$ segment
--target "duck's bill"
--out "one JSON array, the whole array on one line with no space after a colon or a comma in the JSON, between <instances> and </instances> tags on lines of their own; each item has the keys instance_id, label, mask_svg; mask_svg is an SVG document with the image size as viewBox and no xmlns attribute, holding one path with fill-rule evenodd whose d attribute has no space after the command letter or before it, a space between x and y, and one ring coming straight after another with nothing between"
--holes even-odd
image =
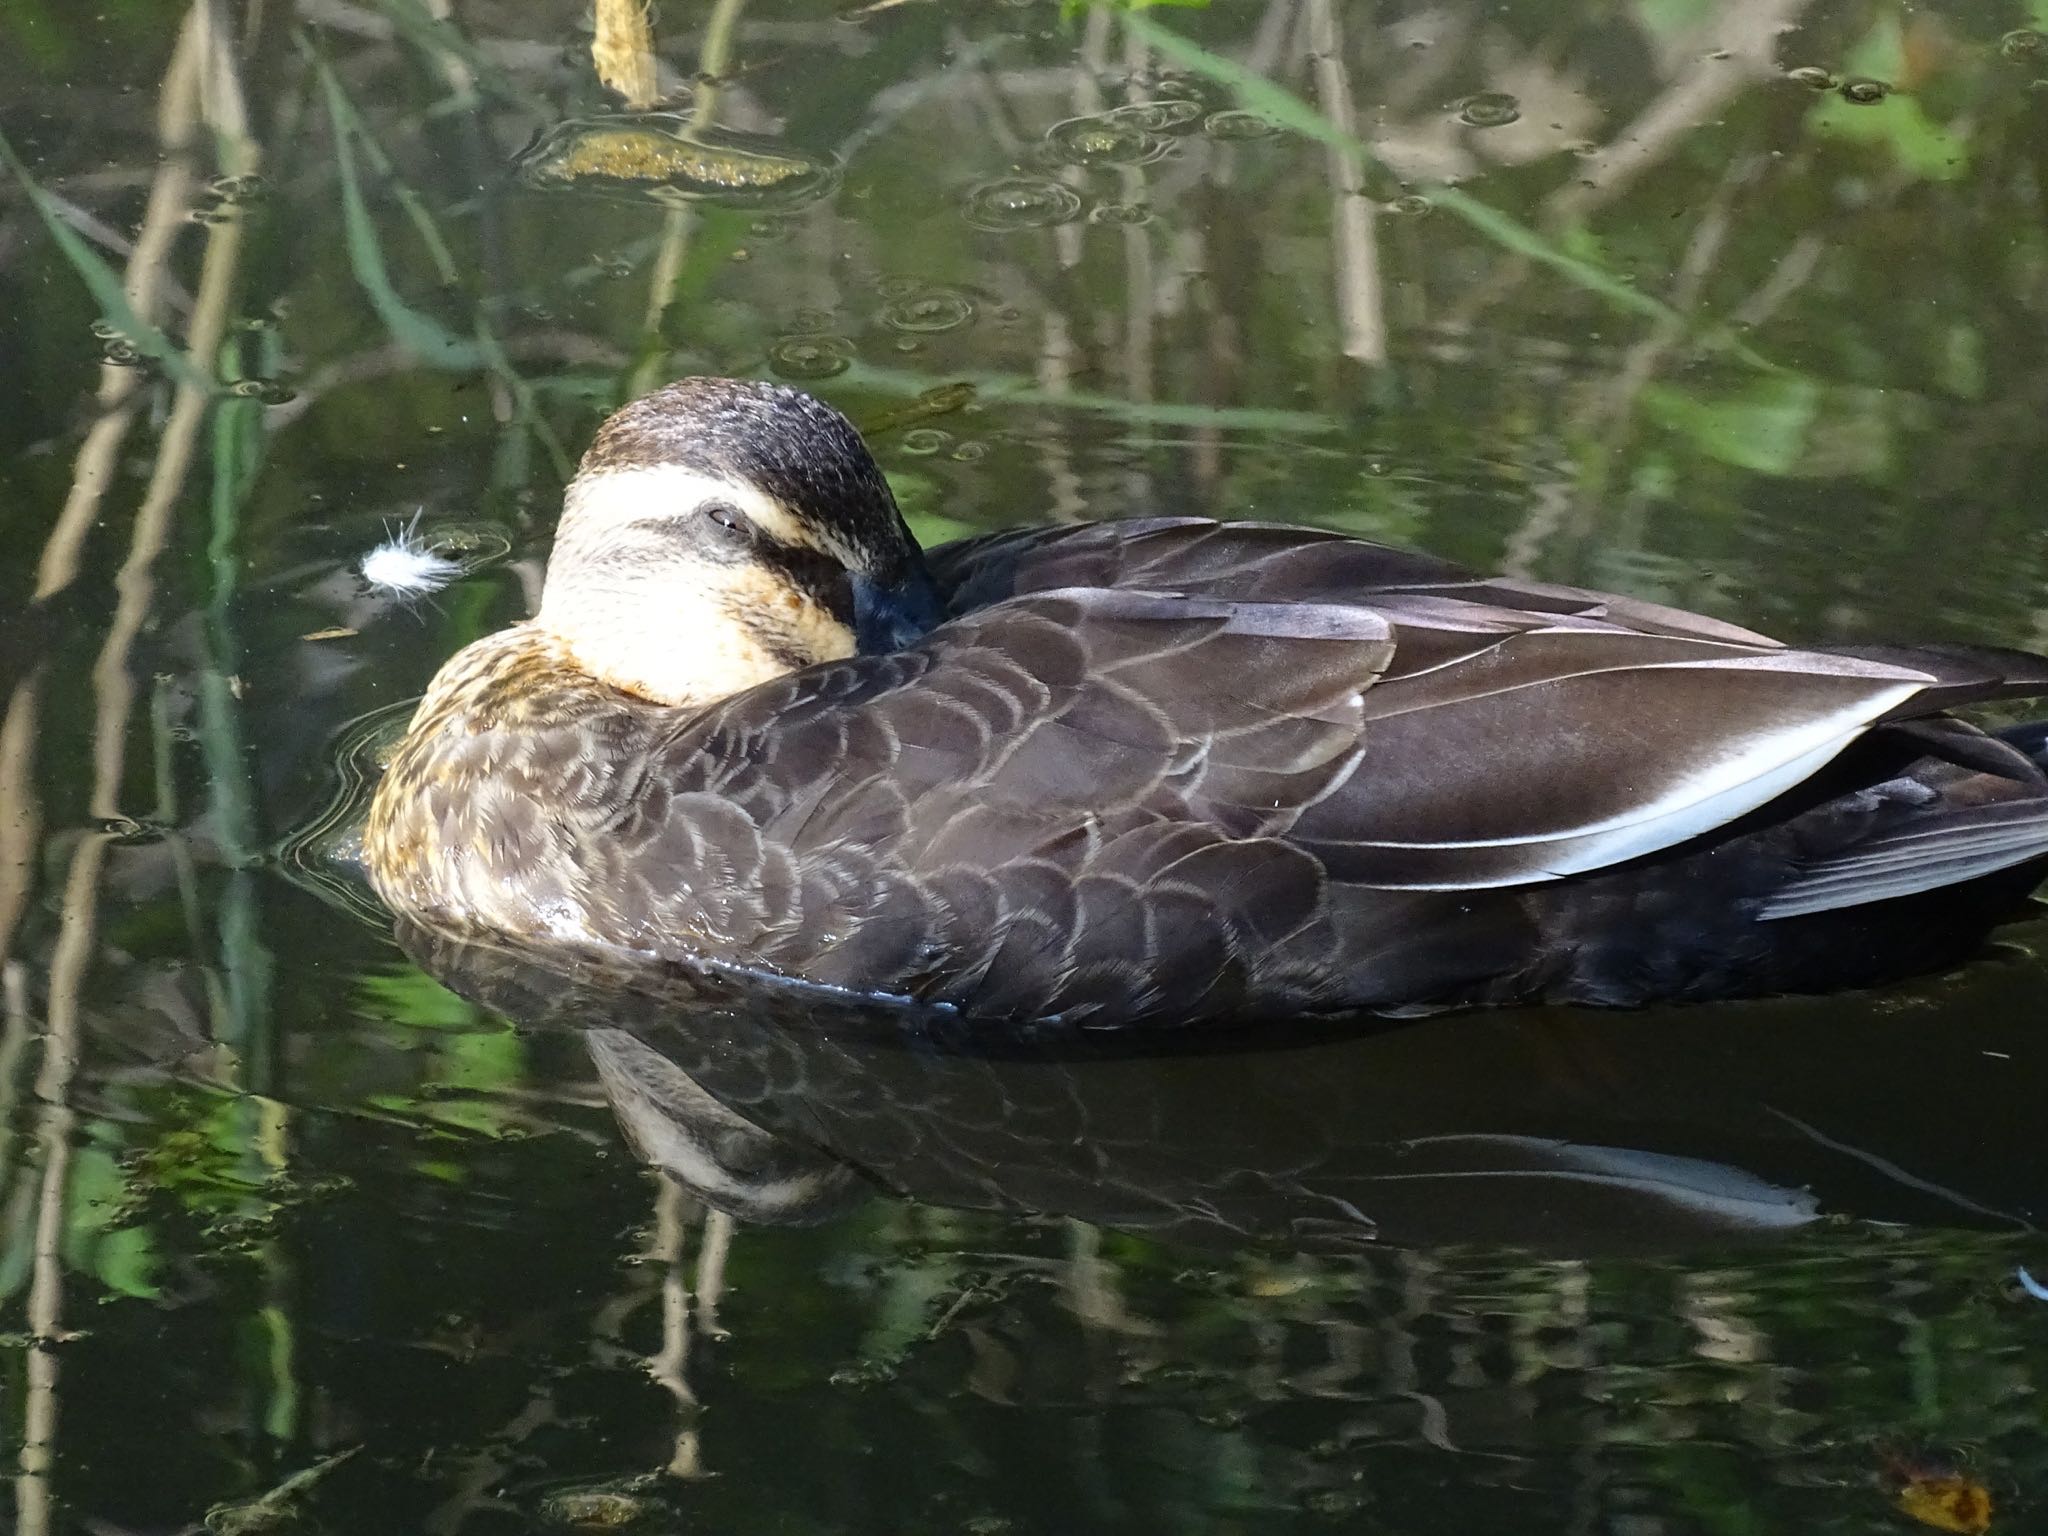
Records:
<instances>
[{"instance_id":1,"label":"duck's bill","mask_svg":"<svg viewBox=\"0 0 2048 1536\"><path fill-rule=\"evenodd\" d=\"M897 650L920 639L944 617L942 600L929 575L920 569L889 585L857 573L850 578L856 641L861 654L878 654Z\"/></svg>"}]
</instances>

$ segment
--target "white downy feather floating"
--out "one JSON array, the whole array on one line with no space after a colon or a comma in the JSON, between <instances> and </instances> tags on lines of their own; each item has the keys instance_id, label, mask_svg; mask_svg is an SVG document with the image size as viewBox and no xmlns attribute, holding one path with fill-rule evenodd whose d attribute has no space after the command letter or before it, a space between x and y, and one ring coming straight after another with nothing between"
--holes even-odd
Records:
<instances>
[{"instance_id":1,"label":"white downy feather floating","mask_svg":"<svg viewBox=\"0 0 2048 1536\"><path fill-rule=\"evenodd\" d=\"M387 538L365 556L357 567L364 581L377 592L404 599L423 598L444 589L465 572L465 564L439 552L431 541L418 535L419 512L410 521L401 527L387 524Z\"/></svg>"}]
</instances>

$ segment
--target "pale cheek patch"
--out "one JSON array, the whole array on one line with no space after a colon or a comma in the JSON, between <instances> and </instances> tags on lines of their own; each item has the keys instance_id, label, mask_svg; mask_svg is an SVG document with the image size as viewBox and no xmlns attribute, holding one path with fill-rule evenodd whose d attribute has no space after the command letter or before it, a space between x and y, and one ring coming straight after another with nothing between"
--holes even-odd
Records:
<instances>
[{"instance_id":1,"label":"pale cheek patch","mask_svg":"<svg viewBox=\"0 0 2048 1536\"><path fill-rule=\"evenodd\" d=\"M714 568L692 564L550 594L541 621L569 645L580 665L610 685L649 700L679 706L709 703L782 675L798 666L853 655L856 640L848 627L774 574L759 567Z\"/></svg>"}]
</instances>

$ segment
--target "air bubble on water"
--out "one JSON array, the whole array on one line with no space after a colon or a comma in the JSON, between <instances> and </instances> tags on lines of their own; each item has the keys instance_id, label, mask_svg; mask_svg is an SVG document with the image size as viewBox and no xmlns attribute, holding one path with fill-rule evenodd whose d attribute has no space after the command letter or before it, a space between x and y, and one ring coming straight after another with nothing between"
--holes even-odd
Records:
<instances>
[{"instance_id":1,"label":"air bubble on water","mask_svg":"<svg viewBox=\"0 0 2048 1536\"><path fill-rule=\"evenodd\" d=\"M1104 116L1118 123L1127 123L1149 133L1169 132L1185 128L1203 116L1203 106L1197 101L1181 98L1134 103L1114 109Z\"/></svg>"},{"instance_id":2,"label":"air bubble on water","mask_svg":"<svg viewBox=\"0 0 2048 1536\"><path fill-rule=\"evenodd\" d=\"M261 175L246 174L217 177L209 183L208 190L215 197L226 203L247 203L261 200L269 195L269 184Z\"/></svg>"},{"instance_id":3,"label":"air bubble on water","mask_svg":"<svg viewBox=\"0 0 2048 1536\"><path fill-rule=\"evenodd\" d=\"M1434 205L1429 198L1420 194L1407 194L1392 200L1387 206L1389 212L1406 216L1413 216L1428 213Z\"/></svg>"},{"instance_id":4,"label":"air bubble on water","mask_svg":"<svg viewBox=\"0 0 2048 1536\"><path fill-rule=\"evenodd\" d=\"M1233 109L1211 113L1203 122L1203 133L1212 139L1222 141L1249 141L1273 136L1280 131L1280 125L1273 120L1257 112Z\"/></svg>"},{"instance_id":5,"label":"air bubble on water","mask_svg":"<svg viewBox=\"0 0 2048 1536\"><path fill-rule=\"evenodd\" d=\"M1460 121L1475 128L1489 128L1505 126L1517 122L1521 118L1520 104L1514 96L1504 92L1481 92L1465 98L1458 105L1457 114Z\"/></svg>"},{"instance_id":6,"label":"air bubble on water","mask_svg":"<svg viewBox=\"0 0 2048 1536\"><path fill-rule=\"evenodd\" d=\"M1843 81L1838 88L1840 96L1854 104L1874 104L1882 101L1891 93L1892 87L1886 82L1868 78L1856 78Z\"/></svg>"},{"instance_id":7,"label":"air bubble on water","mask_svg":"<svg viewBox=\"0 0 2048 1536\"><path fill-rule=\"evenodd\" d=\"M939 453L952 445L953 439L950 433L942 429L930 427L920 427L904 432L901 441L902 452L915 456L929 456Z\"/></svg>"},{"instance_id":8,"label":"air bubble on water","mask_svg":"<svg viewBox=\"0 0 2048 1536\"><path fill-rule=\"evenodd\" d=\"M1070 187L1049 179L1015 176L984 183L970 190L965 199L964 215L975 228L996 232L1007 232L1047 227L1071 221L1082 212L1082 199Z\"/></svg>"},{"instance_id":9,"label":"air bubble on water","mask_svg":"<svg viewBox=\"0 0 2048 1536\"><path fill-rule=\"evenodd\" d=\"M1788 81L1802 85L1814 90L1831 90L1837 83L1835 76L1827 69L1816 66L1800 66L1787 70L1785 77Z\"/></svg>"},{"instance_id":10,"label":"air bubble on water","mask_svg":"<svg viewBox=\"0 0 2048 1536\"><path fill-rule=\"evenodd\" d=\"M973 301L956 290L945 288L927 288L896 298L882 311L883 323L896 331L917 334L935 334L953 330L970 322L975 312Z\"/></svg>"},{"instance_id":11,"label":"air bubble on water","mask_svg":"<svg viewBox=\"0 0 2048 1536\"><path fill-rule=\"evenodd\" d=\"M1998 46L2000 54L2008 61L2031 64L2048 58L2048 34L2032 28L2023 28L2008 32L2000 40Z\"/></svg>"},{"instance_id":12,"label":"air bubble on water","mask_svg":"<svg viewBox=\"0 0 2048 1536\"><path fill-rule=\"evenodd\" d=\"M780 377L801 380L817 380L832 377L847 370L855 359L855 345L849 338L833 334L803 334L784 337L769 345L767 359L770 369Z\"/></svg>"},{"instance_id":13,"label":"air bubble on water","mask_svg":"<svg viewBox=\"0 0 2048 1536\"><path fill-rule=\"evenodd\" d=\"M1158 157L1166 147L1164 139L1135 122L1109 113L1065 120L1048 129L1044 139L1056 158L1079 166L1140 164Z\"/></svg>"},{"instance_id":14,"label":"air bubble on water","mask_svg":"<svg viewBox=\"0 0 2048 1536\"><path fill-rule=\"evenodd\" d=\"M1138 225L1148 222L1152 216L1150 206L1140 203L1108 203L1098 205L1090 211L1088 218L1091 223L1114 225Z\"/></svg>"}]
</instances>

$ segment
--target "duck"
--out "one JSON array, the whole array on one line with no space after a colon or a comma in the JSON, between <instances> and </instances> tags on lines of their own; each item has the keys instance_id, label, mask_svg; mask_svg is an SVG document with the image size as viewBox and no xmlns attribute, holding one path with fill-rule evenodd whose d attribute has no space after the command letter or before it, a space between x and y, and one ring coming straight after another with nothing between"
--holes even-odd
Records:
<instances>
[{"instance_id":1,"label":"duck","mask_svg":"<svg viewBox=\"0 0 2048 1536\"><path fill-rule=\"evenodd\" d=\"M630 402L601 423L566 490L536 614L463 647L434 674L375 790L362 843L369 883L399 918L432 929L935 1009L981 1027L1189 1028L1320 1014L1399 1017L1534 1003L1626 1007L1871 987L1966 960L2048 874L2048 722L1987 729L1954 710L2048 694L2048 658L1960 643L1799 645L1644 599L1502 576L1332 531L1252 521L1151 517L1013 528L921 550L860 434L842 413L800 390L761 381L687 377Z\"/></svg>"}]
</instances>

